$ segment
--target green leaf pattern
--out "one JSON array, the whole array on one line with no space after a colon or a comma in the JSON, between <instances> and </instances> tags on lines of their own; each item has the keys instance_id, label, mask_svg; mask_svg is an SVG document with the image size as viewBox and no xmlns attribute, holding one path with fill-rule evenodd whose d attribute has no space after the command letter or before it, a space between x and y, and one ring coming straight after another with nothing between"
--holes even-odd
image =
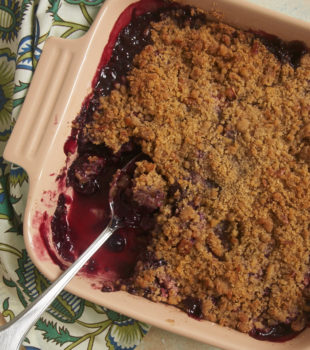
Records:
<instances>
[{"instance_id":1,"label":"green leaf pattern","mask_svg":"<svg viewBox=\"0 0 310 350\"><path fill-rule=\"evenodd\" d=\"M28 177L24 170L16 165L7 163L2 156L5 146L23 103L46 40L50 35L65 38L78 38L87 31L104 0L0 0L0 194L0 310L8 322L48 287L49 282L33 265L25 249L22 233L22 223L28 189ZM28 334L23 344L43 349L64 349L111 350L134 349L139 343L148 329L148 325L136 321L112 311L84 300L64 291L56 299Z\"/></svg>"},{"instance_id":2,"label":"green leaf pattern","mask_svg":"<svg viewBox=\"0 0 310 350\"><path fill-rule=\"evenodd\" d=\"M63 327L57 327L57 323L52 322L41 319L37 322L36 327L36 329L42 331L44 339L48 341L54 342L54 343L62 345L69 342L75 342L79 339L78 337L74 337L69 334L68 330Z\"/></svg>"}]
</instances>

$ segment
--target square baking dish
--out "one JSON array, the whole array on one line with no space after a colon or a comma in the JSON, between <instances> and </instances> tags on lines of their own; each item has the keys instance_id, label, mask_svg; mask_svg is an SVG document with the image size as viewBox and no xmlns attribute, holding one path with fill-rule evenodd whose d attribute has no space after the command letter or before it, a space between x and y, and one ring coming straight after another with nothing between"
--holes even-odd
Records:
<instances>
[{"instance_id":1,"label":"square baking dish","mask_svg":"<svg viewBox=\"0 0 310 350\"><path fill-rule=\"evenodd\" d=\"M65 184L55 180L66 165L68 160L64 152L63 147L71 132L71 124L79 112L82 104L91 91L93 80L100 62L102 53L109 39L110 33L121 13L135 2L131 0L107 0L89 31L82 38L73 40L53 38L48 39L46 43L24 104L4 153L6 159L23 167L28 173L30 186L24 220L24 237L27 250L33 262L46 277L53 281L61 272L59 266L55 264L45 248L45 243L41 240L40 229L50 233L50 221L56 206L59 193L65 191ZM206 321L197 321L175 307L154 303L148 300L123 292L104 293L100 291L101 280L88 279L84 274L74 278L66 288L70 292L91 301L150 324L225 349L237 350L260 349L268 350L293 349L305 350L310 348L310 332L308 328L295 338L284 343L274 343L255 340L246 334ZM310 48L310 24L254 5L236 0L182 0L178 2L199 7L205 10L216 11L222 15L224 22L246 29L260 30L276 35L285 40L301 40ZM42 229L42 221L46 224Z\"/></svg>"}]
</instances>

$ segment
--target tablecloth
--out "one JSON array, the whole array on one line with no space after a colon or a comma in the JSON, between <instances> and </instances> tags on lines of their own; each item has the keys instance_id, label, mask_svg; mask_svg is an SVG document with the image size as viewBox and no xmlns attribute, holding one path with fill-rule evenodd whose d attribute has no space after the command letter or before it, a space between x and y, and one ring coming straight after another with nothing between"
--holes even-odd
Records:
<instances>
[{"instance_id":1,"label":"tablecloth","mask_svg":"<svg viewBox=\"0 0 310 350\"><path fill-rule=\"evenodd\" d=\"M38 271L31 262L25 250L22 234L22 222L28 187L27 174L18 166L5 162L1 156L27 92L31 79L47 37L52 36L67 38L75 38L84 34L92 22L104 0L0 0L0 199L0 310L8 321L12 319L48 285L48 281ZM64 291L28 334L24 344L28 350L36 349L47 350L51 349L108 350L134 349L147 331L149 326L83 300ZM310 21L310 0L247 0L308 21ZM174 349L178 349L180 345L176 340ZM206 344L198 348L209 348Z\"/></svg>"},{"instance_id":2,"label":"tablecloth","mask_svg":"<svg viewBox=\"0 0 310 350\"><path fill-rule=\"evenodd\" d=\"M2 154L23 102L46 40L50 36L66 38L75 38L84 34L91 24L104 0L0 0L0 149ZM103 350L134 349L140 342L149 326L84 300L66 292L62 292L27 335L24 344L27 350L36 349L49 350L56 349ZM50 282L37 270L30 260L24 247L22 222L27 196L28 182L27 175L23 169L16 165L7 163L0 155L0 310L8 321L13 318L45 289Z\"/></svg>"}]
</instances>

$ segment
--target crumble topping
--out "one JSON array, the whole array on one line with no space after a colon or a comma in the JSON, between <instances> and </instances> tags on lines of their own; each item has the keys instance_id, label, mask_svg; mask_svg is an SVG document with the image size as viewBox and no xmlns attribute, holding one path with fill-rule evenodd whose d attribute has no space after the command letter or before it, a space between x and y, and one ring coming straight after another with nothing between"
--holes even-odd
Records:
<instances>
[{"instance_id":1,"label":"crumble topping","mask_svg":"<svg viewBox=\"0 0 310 350\"><path fill-rule=\"evenodd\" d=\"M176 305L196 317L205 319L246 332L275 326L280 323L290 323L293 331L300 331L305 327L310 295L309 251L310 245L310 195L310 119L310 54L305 54L296 70L288 63L281 63L253 33L242 31L222 23L206 23L194 28L185 24L180 27L172 17L164 16L160 22L152 24L151 32L153 44L145 47L135 58L125 84L118 84L111 94L100 99L100 105L83 132L95 144L104 143L116 153L123 144L133 139L150 159L138 163L134 176L133 197L137 203L160 209L156 214L156 224L146 251L137 264L131 283L120 281L121 288L154 300Z\"/></svg>"},{"instance_id":2,"label":"crumble topping","mask_svg":"<svg viewBox=\"0 0 310 350\"><path fill-rule=\"evenodd\" d=\"M154 210L160 207L164 204L166 193L166 183L162 177L157 173L155 168L155 164L150 162L145 161L141 161L136 163L137 167L135 170L134 177L135 177L133 189L133 199L141 206Z\"/></svg>"}]
</instances>

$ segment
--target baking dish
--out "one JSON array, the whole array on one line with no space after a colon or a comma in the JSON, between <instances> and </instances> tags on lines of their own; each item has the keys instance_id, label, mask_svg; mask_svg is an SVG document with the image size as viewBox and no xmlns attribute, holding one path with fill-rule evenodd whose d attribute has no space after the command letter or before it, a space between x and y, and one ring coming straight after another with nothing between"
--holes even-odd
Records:
<instances>
[{"instance_id":1,"label":"baking dish","mask_svg":"<svg viewBox=\"0 0 310 350\"><path fill-rule=\"evenodd\" d=\"M5 152L6 159L21 165L29 174L30 188L24 222L24 230L26 246L31 258L38 267L49 279L53 279L60 273L60 269L55 265L45 249L39 232L43 229L48 231L50 218L55 208L61 182L56 182L56 178L66 163L66 156L62 148L71 132L71 122L79 112L82 102L91 90L91 85L103 50L113 26L119 15L132 1L114 1L106 2L89 32L82 39L72 40L50 39L46 44L25 103ZM307 340L310 336L307 330L292 341L281 344L274 344L255 340L244 334L204 321L196 321L177 309L160 304L155 304L146 300L121 292L111 293L101 293L99 286L101 281L89 280L84 276L78 276L68 287L69 291L87 299L151 324L227 349L275 349L280 348L293 349L307 349ZM235 1L219 1L215 4L211 1L191 0L186 3L222 13L224 20L240 27L260 30L277 35L286 40L296 39L304 41L310 47L309 35L310 25L251 5L240 4ZM42 228L42 221L47 224Z\"/></svg>"}]
</instances>

